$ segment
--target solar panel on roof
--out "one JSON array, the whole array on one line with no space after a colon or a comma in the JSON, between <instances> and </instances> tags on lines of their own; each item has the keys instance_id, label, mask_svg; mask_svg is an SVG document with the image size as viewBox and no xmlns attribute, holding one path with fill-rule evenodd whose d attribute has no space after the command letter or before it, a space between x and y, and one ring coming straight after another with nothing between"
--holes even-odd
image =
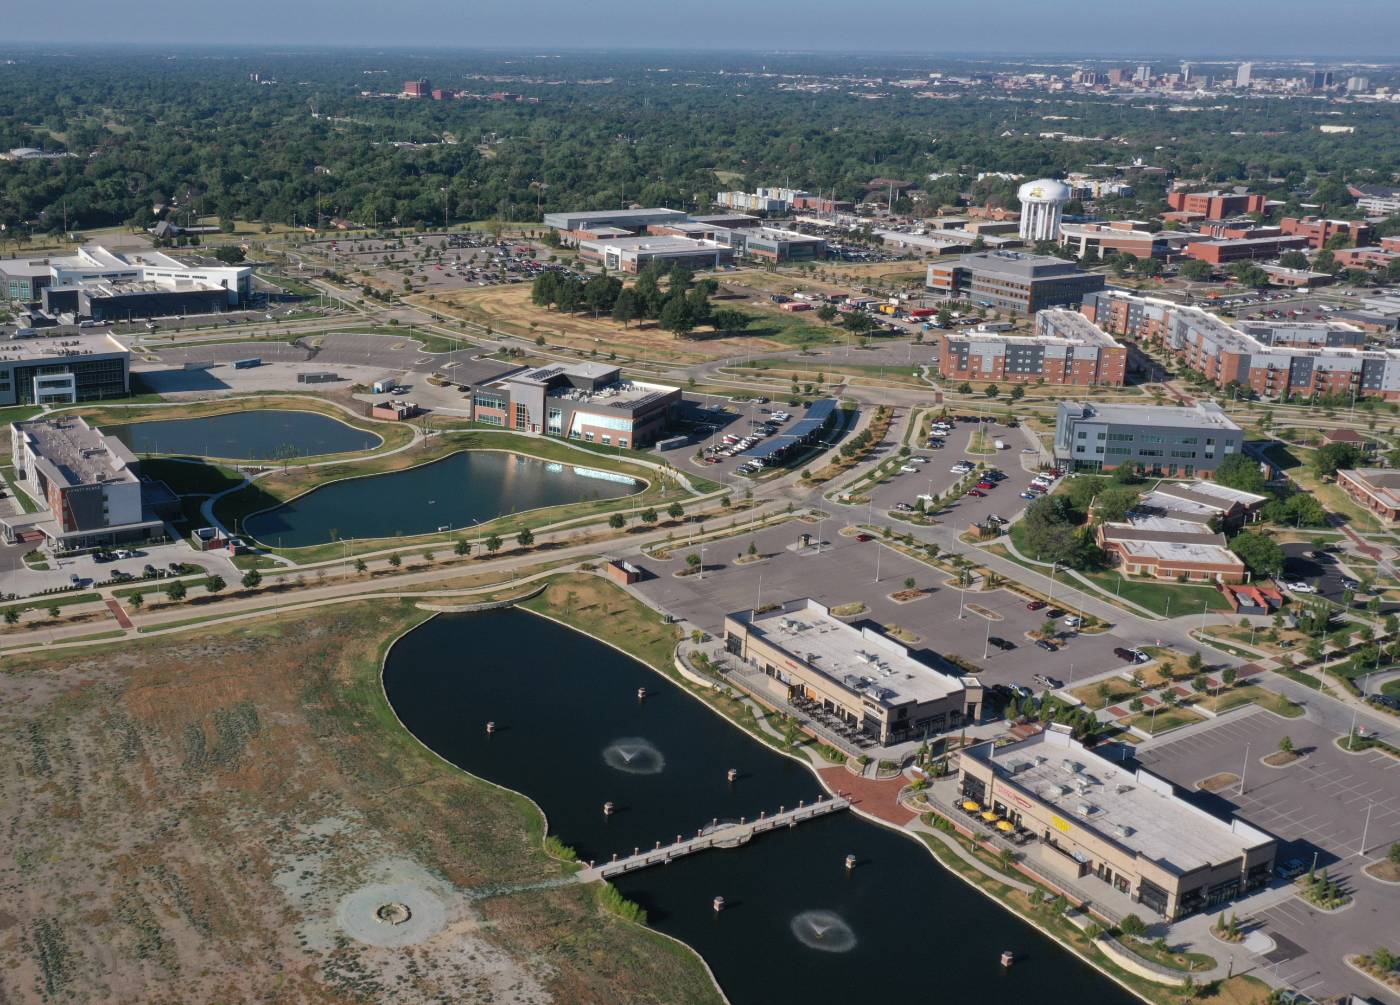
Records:
<instances>
[{"instance_id":1,"label":"solar panel on roof","mask_svg":"<svg viewBox=\"0 0 1400 1005\"><path fill-rule=\"evenodd\" d=\"M758 459L764 459L775 456L789 449L800 442L800 438L792 435L779 435L742 452L739 456L752 457Z\"/></svg>"}]
</instances>

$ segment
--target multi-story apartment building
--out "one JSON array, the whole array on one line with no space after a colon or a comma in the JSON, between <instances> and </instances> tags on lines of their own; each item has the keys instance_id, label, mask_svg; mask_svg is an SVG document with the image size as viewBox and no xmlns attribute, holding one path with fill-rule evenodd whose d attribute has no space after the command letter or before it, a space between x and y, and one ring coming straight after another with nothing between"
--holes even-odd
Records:
<instances>
[{"instance_id":1,"label":"multi-story apartment building","mask_svg":"<svg viewBox=\"0 0 1400 1005\"><path fill-rule=\"evenodd\" d=\"M1057 308L1041 311L1036 316L1036 333L1030 336L978 330L939 333L939 366L941 376L948 380L991 381L1086 386L1122 386L1128 357L1126 348L1093 325L1084 316L1072 310Z\"/></svg>"},{"instance_id":2,"label":"multi-story apartment building","mask_svg":"<svg viewBox=\"0 0 1400 1005\"><path fill-rule=\"evenodd\" d=\"M1356 247L1366 246L1371 243L1373 232L1369 224L1359 221L1328 219L1313 217L1284 217L1279 226L1284 234L1306 237L1313 248L1322 249L1335 237L1340 236Z\"/></svg>"},{"instance_id":3,"label":"multi-story apartment building","mask_svg":"<svg viewBox=\"0 0 1400 1005\"><path fill-rule=\"evenodd\" d=\"M1309 246L1309 237L1294 235L1279 235L1275 236L1258 236L1230 239L1215 239L1191 242L1186 245L1184 251L1185 255L1215 265L1225 265L1241 261L1253 261L1277 258L1286 251L1301 250Z\"/></svg>"},{"instance_id":4,"label":"multi-story apartment building","mask_svg":"<svg viewBox=\"0 0 1400 1005\"><path fill-rule=\"evenodd\" d=\"M1215 403L1198 403L1194 408L1062 402L1058 405L1054 450L1055 458L1080 470L1109 470L1130 464L1155 477L1209 477L1225 458L1242 450L1244 433Z\"/></svg>"},{"instance_id":5,"label":"multi-story apartment building","mask_svg":"<svg viewBox=\"0 0 1400 1005\"><path fill-rule=\"evenodd\" d=\"M1233 325L1208 312L1169 301L1112 290L1086 297L1081 311L1106 333L1162 348L1222 388L1236 383L1266 398L1321 395L1377 396L1389 400L1400 400L1400 350L1364 348L1365 331L1353 325L1335 322L1313 324L1249 322Z\"/></svg>"},{"instance_id":6,"label":"multi-story apartment building","mask_svg":"<svg viewBox=\"0 0 1400 1005\"><path fill-rule=\"evenodd\" d=\"M951 297L969 299L985 307L1029 314L1051 307L1077 306L1086 295L1103 289L1105 282L1103 275L1081 271L1076 264L1058 258L1007 251L996 251L964 255L952 260L931 263L928 268L926 286L929 291Z\"/></svg>"}]
</instances>

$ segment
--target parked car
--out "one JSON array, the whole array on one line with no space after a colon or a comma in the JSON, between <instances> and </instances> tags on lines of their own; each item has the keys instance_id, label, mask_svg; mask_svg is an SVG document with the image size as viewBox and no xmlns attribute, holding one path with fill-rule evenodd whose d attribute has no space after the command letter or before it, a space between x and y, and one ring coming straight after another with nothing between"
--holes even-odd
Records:
<instances>
[{"instance_id":1,"label":"parked car","mask_svg":"<svg viewBox=\"0 0 1400 1005\"><path fill-rule=\"evenodd\" d=\"M856 540L859 542L868 542L874 539L873 535L866 533L861 533L856 535Z\"/></svg>"},{"instance_id":2,"label":"parked car","mask_svg":"<svg viewBox=\"0 0 1400 1005\"><path fill-rule=\"evenodd\" d=\"M1045 608L1048 604L1044 601L1038 600L1032 600L1026 604L1026 609L1029 611L1038 611Z\"/></svg>"},{"instance_id":3,"label":"parked car","mask_svg":"<svg viewBox=\"0 0 1400 1005\"><path fill-rule=\"evenodd\" d=\"M1065 616L1067 612L1064 610L1057 607L1052 607L1046 612L1046 617L1050 619L1057 619Z\"/></svg>"},{"instance_id":4,"label":"parked car","mask_svg":"<svg viewBox=\"0 0 1400 1005\"><path fill-rule=\"evenodd\" d=\"M1114 650L1114 655L1125 662L1135 663L1136 660L1134 652L1123 647L1116 647Z\"/></svg>"},{"instance_id":5,"label":"parked car","mask_svg":"<svg viewBox=\"0 0 1400 1005\"><path fill-rule=\"evenodd\" d=\"M1020 498L1031 501L1033 501L1038 498L1037 494L1028 491L1024 491L1019 494Z\"/></svg>"},{"instance_id":6,"label":"parked car","mask_svg":"<svg viewBox=\"0 0 1400 1005\"><path fill-rule=\"evenodd\" d=\"M984 479L976 483L976 488L984 490L990 490L995 488L995 483L986 479Z\"/></svg>"},{"instance_id":7,"label":"parked car","mask_svg":"<svg viewBox=\"0 0 1400 1005\"><path fill-rule=\"evenodd\" d=\"M979 489L975 488L968 491L967 495L971 497L984 498L986 497L986 493Z\"/></svg>"},{"instance_id":8,"label":"parked car","mask_svg":"<svg viewBox=\"0 0 1400 1005\"><path fill-rule=\"evenodd\" d=\"M990 645L1002 651L1010 651L1016 648L1015 644L1003 638L994 636L987 639Z\"/></svg>"},{"instance_id":9,"label":"parked car","mask_svg":"<svg viewBox=\"0 0 1400 1005\"><path fill-rule=\"evenodd\" d=\"M1307 869L1307 865L1300 859L1294 858L1275 866L1275 873L1277 877L1285 881L1294 879L1304 873Z\"/></svg>"},{"instance_id":10,"label":"parked car","mask_svg":"<svg viewBox=\"0 0 1400 1005\"><path fill-rule=\"evenodd\" d=\"M1054 652L1058 651L1058 647L1054 643L1044 639L1038 639L1035 644L1040 648L1049 652Z\"/></svg>"}]
</instances>

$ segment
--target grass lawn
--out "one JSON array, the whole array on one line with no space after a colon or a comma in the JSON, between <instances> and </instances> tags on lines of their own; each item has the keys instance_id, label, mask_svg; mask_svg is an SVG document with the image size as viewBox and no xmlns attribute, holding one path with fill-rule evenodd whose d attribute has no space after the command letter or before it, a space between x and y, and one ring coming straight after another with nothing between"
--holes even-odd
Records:
<instances>
[{"instance_id":1,"label":"grass lawn","mask_svg":"<svg viewBox=\"0 0 1400 1005\"><path fill-rule=\"evenodd\" d=\"M1200 614L1204 604L1206 612L1228 611L1230 606L1224 595L1214 587L1150 581L1128 578L1115 571L1081 574L1110 595L1115 595L1165 617L1171 617Z\"/></svg>"},{"instance_id":2,"label":"grass lawn","mask_svg":"<svg viewBox=\"0 0 1400 1005\"><path fill-rule=\"evenodd\" d=\"M1240 706L1252 703L1287 718L1295 718L1303 715L1304 708L1281 695L1257 685L1245 685L1224 689L1218 695L1208 694L1193 703L1197 706L1219 714Z\"/></svg>"},{"instance_id":3,"label":"grass lawn","mask_svg":"<svg viewBox=\"0 0 1400 1005\"><path fill-rule=\"evenodd\" d=\"M101 600L100 594L93 592L83 592L81 593L57 594L38 597L33 597L23 601L13 602L0 606L0 614L8 610L20 612L31 609L45 611L52 607L64 607L72 605L93 602Z\"/></svg>"},{"instance_id":4,"label":"grass lawn","mask_svg":"<svg viewBox=\"0 0 1400 1005\"><path fill-rule=\"evenodd\" d=\"M15 480L15 469L9 465L0 465L0 479L5 483L8 492L19 504L24 513L32 513L38 511L38 506L23 489L19 488Z\"/></svg>"},{"instance_id":5,"label":"grass lawn","mask_svg":"<svg viewBox=\"0 0 1400 1005\"><path fill-rule=\"evenodd\" d=\"M1134 954L1166 968L1187 972L1199 972L1212 970L1218 964L1214 958L1207 954L1159 949L1153 943L1123 935L1121 940Z\"/></svg>"},{"instance_id":6,"label":"grass lawn","mask_svg":"<svg viewBox=\"0 0 1400 1005\"><path fill-rule=\"evenodd\" d=\"M1114 677L1075 688L1070 692L1086 704L1089 708L1096 709L1128 700L1141 692L1131 682L1119 677ZM1100 689L1107 689L1107 699L1101 696Z\"/></svg>"},{"instance_id":7,"label":"grass lawn","mask_svg":"<svg viewBox=\"0 0 1400 1005\"><path fill-rule=\"evenodd\" d=\"M141 468L142 474L164 482L174 492L180 495L211 495L236 486L243 481L242 476L230 468L212 463L156 458L150 458L142 461Z\"/></svg>"},{"instance_id":8,"label":"grass lawn","mask_svg":"<svg viewBox=\"0 0 1400 1005\"><path fill-rule=\"evenodd\" d=\"M1186 708L1163 708L1154 714L1150 711L1140 713L1127 720L1127 724L1151 735L1156 735L1175 728L1204 721L1205 717Z\"/></svg>"}]
</instances>

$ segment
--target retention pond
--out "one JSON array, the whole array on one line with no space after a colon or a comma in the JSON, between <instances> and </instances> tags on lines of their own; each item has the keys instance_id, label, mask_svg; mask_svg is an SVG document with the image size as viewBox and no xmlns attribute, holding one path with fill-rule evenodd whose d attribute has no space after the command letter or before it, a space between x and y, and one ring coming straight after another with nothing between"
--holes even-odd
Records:
<instances>
[{"instance_id":1,"label":"retention pond","mask_svg":"<svg viewBox=\"0 0 1400 1005\"><path fill-rule=\"evenodd\" d=\"M741 732L645 666L595 640L521 610L438 616L395 643L383 669L386 694L403 724L430 748L468 772L528 795L547 813L550 831L587 858L601 861L693 833L716 820L735 819L813 799L821 790L810 771ZM843 811L756 838L738 849L707 851L615 879L620 892L647 909L651 926L696 948L735 1005L790 1005L844 1001L1034 1001L1043 1005L1128 1005L1135 997L940 867L917 842ZM1003 969L998 959L1006 948L1016 952L1016 965ZM726 899L721 913L711 907L717 895ZM858 858L854 870L844 867L848 853Z\"/></svg>"},{"instance_id":2,"label":"retention pond","mask_svg":"<svg viewBox=\"0 0 1400 1005\"><path fill-rule=\"evenodd\" d=\"M615 498L641 491L645 486L633 478L583 466L545 461L509 452L465 450L427 464L388 473L346 479L326 484L286 503L249 516L241 529L250 536L272 547L300 547L323 544L338 539L386 538L469 528L507 514L589 500Z\"/></svg>"},{"instance_id":3,"label":"retention pond","mask_svg":"<svg viewBox=\"0 0 1400 1005\"><path fill-rule=\"evenodd\" d=\"M302 410L250 409L195 418L144 421L104 427L104 432L117 437L137 454L165 454L248 460L277 460L374 449L384 441L376 434L355 428L330 416Z\"/></svg>"}]
</instances>

